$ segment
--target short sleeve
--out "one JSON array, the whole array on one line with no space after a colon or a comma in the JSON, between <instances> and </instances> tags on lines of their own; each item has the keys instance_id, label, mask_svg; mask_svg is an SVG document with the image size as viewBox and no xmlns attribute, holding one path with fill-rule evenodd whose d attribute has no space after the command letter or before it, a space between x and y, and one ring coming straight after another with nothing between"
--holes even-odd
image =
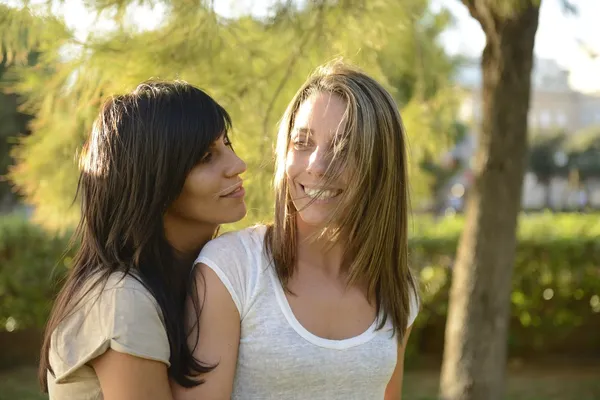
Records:
<instances>
[{"instance_id":1,"label":"short sleeve","mask_svg":"<svg viewBox=\"0 0 600 400\"><path fill-rule=\"evenodd\" d=\"M195 265L202 263L215 272L232 297L241 318L246 315L250 300L252 283L255 279L254 273L259 262L256 258L260 251L259 247L262 242L259 237L262 233L256 228L249 228L241 231L226 233L214 239L206 244L195 261Z\"/></svg>"},{"instance_id":2,"label":"short sleeve","mask_svg":"<svg viewBox=\"0 0 600 400\"><path fill-rule=\"evenodd\" d=\"M131 283L134 279L130 277L125 277L122 284L113 284L111 277L99 295L93 291L82 300L73 313L66 318L53 333L51 340L50 361L57 383L66 383L77 370L109 349L146 359L159 361L169 365L170 349L165 326L160 309L152 296L139 282Z\"/></svg>"}]
</instances>

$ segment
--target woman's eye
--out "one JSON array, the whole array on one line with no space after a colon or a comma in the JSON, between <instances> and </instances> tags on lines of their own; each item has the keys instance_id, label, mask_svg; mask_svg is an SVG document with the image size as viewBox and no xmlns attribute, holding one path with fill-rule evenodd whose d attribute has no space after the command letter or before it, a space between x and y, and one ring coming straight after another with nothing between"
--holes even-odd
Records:
<instances>
[{"instance_id":1,"label":"woman's eye","mask_svg":"<svg viewBox=\"0 0 600 400\"><path fill-rule=\"evenodd\" d=\"M301 150L305 149L309 147L309 143L307 141L303 140L298 140L293 142L293 145L296 150Z\"/></svg>"},{"instance_id":2,"label":"woman's eye","mask_svg":"<svg viewBox=\"0 0 600 400\"><path fill-rule=\"evenodd\" d=\"M204 164L209 162L211 161L213 156L212 152L208 152L200 159L200 163Z\"/></svg>"}]
</instances>

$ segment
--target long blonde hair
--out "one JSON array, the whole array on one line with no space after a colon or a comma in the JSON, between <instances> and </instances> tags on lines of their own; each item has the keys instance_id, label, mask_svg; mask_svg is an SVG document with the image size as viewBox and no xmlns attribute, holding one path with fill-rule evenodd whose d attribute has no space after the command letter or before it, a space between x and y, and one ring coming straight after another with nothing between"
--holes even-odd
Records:
<instances>
[{"instance_id":1,"label":"long blonde hair","mask_svg":"<svg viewBox=\"0 0 600 400\"><path fill-rule=\"evenodd\" d=\"M404 127L398 108L393 98L379 83L356 68L339 60L318 68L298 91L289 105L281 121L276 147L275 200L275 220L268 228L265 239L266 252L272 257L277 275L285 290L296 265L297 251L296 210L291 199L286 173L286 162L291 133L298 109L305 100L318 93L327 93L339 96L346 104L344 130L337 135L333 147L331 164L325 176L326 181L338 178L343 168L352 168L352 182L344 191L338 206L331 217L334 240L344 240L343 266L348 274L348 284L365 283L367 290L367 299L375 302L377 315L382 315L377 328L382 329L389 317L400 340L404 337L411 306L411 297L417 298L416 284L408 266L408 225L409 195Z\"/></svg>"}]
</instances>

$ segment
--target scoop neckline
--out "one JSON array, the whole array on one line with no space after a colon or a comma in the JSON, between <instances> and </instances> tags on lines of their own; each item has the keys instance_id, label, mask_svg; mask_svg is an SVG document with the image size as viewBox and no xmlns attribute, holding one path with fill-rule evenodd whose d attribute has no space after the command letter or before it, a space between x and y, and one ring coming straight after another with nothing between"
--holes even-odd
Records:
<instances>
[{"instance_id":1,"label":"scoop neckline","mask_svg":"<svg viewBox=\"0 0 600 400\"><path fill-rule=\"evenodd\" d=\"M289 325L293 328L296 333L309 342L317 346L332 349L342 350L361 345L369 341L375 337L377 324L379 318L377 316L372 324L361 334L349 338L341 339L328 339L315 335L304 327L296 317L291 307L280 282L272 268L269 268L269 273L278 304Z\"/></svg>"}]
</instances>

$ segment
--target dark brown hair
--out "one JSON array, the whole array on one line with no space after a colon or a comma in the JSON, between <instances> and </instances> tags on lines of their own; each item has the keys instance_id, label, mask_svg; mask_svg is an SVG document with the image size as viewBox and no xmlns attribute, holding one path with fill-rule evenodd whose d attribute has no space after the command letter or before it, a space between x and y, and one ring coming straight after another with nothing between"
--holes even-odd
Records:
<instances>
[{"instance_id":1,"label":"dark brown hair","mask_svg":"<svg viewBox=\"0 0 600 400\"><path fill-rule=\"evenodd\" d=\"M132 276L143 284L154 297L162 312L170 347L170 359L169 376L182 386L190 387L203 382L193 378L214 368L195 359L188 345L184 321L185 299L189 294L198 313L199 308L193 279L189 279L191 265L184 265L165 237L163 218L168 207L179 195L189 172L207 152L212 143L229 130L231 123L228 113L204 92L184 82L149 81L139 85L133 92L108 99L103 105L80 157L80 174L77 191L81 201L81 218L74 240L79 246L71 270L55 302L45 332L39 369L39 379L43 390L47 392L47 372L54 373L48 359L52 334L60 323L74 311L79 299L99 285L104 285L111 274L117 272Z\"/></svg>"}]
</instances>

